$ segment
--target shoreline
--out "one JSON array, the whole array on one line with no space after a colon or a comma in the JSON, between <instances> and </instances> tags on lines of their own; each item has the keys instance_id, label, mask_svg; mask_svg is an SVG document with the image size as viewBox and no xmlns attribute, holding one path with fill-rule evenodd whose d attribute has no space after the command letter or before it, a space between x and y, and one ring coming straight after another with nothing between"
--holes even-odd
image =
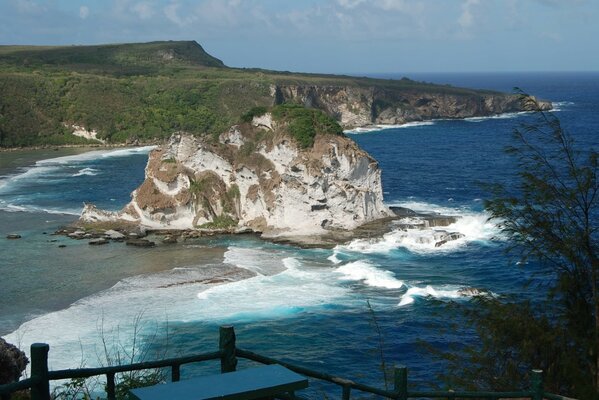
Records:
<instances>
[{"instance_id":1,"label":"shoreline","mask_svg":"<svg viewBox=\"0 0 599 400\"><path fill-rule=\"evenodd\" d=\"M407 120L400 124L381 124L371 123L360 126L343 127L344 134L354 134L389 129L416 126L421 124L425 125L432 124L439 121L465 121L470 119L487 118L492 119L511 114L516 115L530 113L536 111L522 110L486 115L475 115L468 117L450 117L422 119ZM166 142L169 138L159 139L157 138L153 140L143 141L136 140L135 143L100 143L76 144L50 145L41 145L17 147L0 147L0 153L24 150L43 150L69 148L83 148L87 147L108 149L126 147L139 147L151 145L159 145ZM541 107L540 111L545 112L551 112L556 111L552 101L541 100L542 103L548 103L548 105Z\"/></svg>"},{"instance_id":2,"label":"shoreline","mask_svg":"<svg viewBox=\"0 0 599 400\"><path fill-rule=\"evenodd\" d=\"M106 143L72 144L54 145L38 145L34 146L12 147L0 147L0 153L7 152L29 151L34 150L53 150L57 151L61 149L78 148L93 148L93 150L102 149L106 149L125 148L123 147L131 148L142 147L152 145L159 145L164 141L147 141L149 142L123 143L118 143L114 144Z\"/></svg>"}]
</instances>

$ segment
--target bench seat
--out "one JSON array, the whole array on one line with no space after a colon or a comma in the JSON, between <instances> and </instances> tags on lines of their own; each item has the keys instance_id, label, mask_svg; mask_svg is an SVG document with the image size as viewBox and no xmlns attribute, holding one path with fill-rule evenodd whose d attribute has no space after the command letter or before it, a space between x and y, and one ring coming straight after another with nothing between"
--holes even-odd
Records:
<instances>
[{"instance_id":1,"label":"bench seat","mask_svg":"<svg viewBox=\"0 0 599 400\"><path fill-rule=\"evenodd\" d=\"M141 400L164 400L168 399L191 400L225 399L238 400L248 400L269 397L284 393L290 393L308 387L308 379L279 365L268 365L238 371L196 378L175 382L130 390L131 398Z\"/></svg>"}]
</instances>

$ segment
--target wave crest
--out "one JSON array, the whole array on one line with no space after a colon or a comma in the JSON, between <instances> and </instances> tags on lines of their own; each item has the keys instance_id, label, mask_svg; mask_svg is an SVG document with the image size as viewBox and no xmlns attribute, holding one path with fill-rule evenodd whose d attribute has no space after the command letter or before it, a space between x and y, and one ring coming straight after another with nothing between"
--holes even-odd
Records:
<instances>
[{"instance_id":1,"label":"wave crest","mask_svg":"<svg viewBox=\"0 0 599 400\"><path fill-rule=\"evenodd\" d=\"M488 292L479 289L467 287L459 287L447 285L435 288L428 284L426 287L410 287L401 297L398 306L401 307L414 303L415 299L419 297L424 298L428 297L442 300L447 299L469 299L475 297L488 295Z\"/></svg>"},{"instance_id":2,"label":"wave crest","mask_svg":"<svg viewBox=\"0 0 599 400\"><path fill-rule=\"evenodd\" d=\"M404 284L404 282L395 278L392 272L386 270L382 270L365 261L356 261L345 264L334 271L342 275L341 280L360 281L369 286L374 287L379 287L389 289L400 289Z\"/></svg>"}]
</instances>

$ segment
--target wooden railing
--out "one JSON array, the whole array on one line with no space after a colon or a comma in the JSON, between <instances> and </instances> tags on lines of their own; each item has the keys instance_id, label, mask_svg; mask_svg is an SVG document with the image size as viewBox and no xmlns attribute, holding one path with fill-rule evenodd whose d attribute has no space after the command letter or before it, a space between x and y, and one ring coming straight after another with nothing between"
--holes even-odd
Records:
<instances>
[{"instance_id":1,"label":"wooden railing","mask_svg":"<svg viewBox=\"0 0 599 400\"><path fill-rule=\"evenodd\" d=\"M182 365L204 361L220 359L221 373L236 371L237 357L264 364L279 364L293 371L311 378L332 383L340 387L341 400L349 400L353 390L376 395L391 399L406 400L410 398L442 398L451 399L466 398L493 399L528 398L532 400L574 400L563 396L544 392L541 370L532 370L530 389L510 392L456 391L408 391L408 375L406 367L396 367L394 373L394 390L381 389L285 362L236 347L234 327L224 325L220 330L219 347L218 351L181 357L123 365L94 368L71 369L48 371L48 362L49 344L35 343L31 345L31 378L0 386L0 395L3 400L8 400L13 392L30 389L31 400L50 400L50 381L57 380L86 378L106 375L107 400L116 400L115 374L119 373L161 368L171 368L171 380L175 382L180 380L180 369Z\"/></svg>"}]
</instances>

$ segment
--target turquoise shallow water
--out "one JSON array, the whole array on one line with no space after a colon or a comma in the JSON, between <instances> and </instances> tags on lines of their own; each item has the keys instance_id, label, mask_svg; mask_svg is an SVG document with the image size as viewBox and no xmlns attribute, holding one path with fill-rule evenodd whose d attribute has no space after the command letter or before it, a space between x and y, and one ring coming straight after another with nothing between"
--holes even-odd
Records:
<instances>
[{"instance_id":1,"label":"turquoise shallow water","mask_svg":"<svg viewBox=\"0 0 599 400\"><path fill-rule=\"evenodd\" d=\"M514 168L501 150L509 142L511 130L529 117L518 114L496 118L444 121L350 135L380 162L386 203L461 216L460 222L451 228L463 233L466 238L438 250L426 242L426 234L394 232L368 241L358 241L330 250L304 250L265 242L253 236L209 238L150 249L132 249L117 243L99 248L48 234L74 218L84 202L94 202L105 208L118 209L129 200L129 193L142 181L148 148L76 154L71 150L58 152L0 153L0 276L0 334L26 345L36 340L51 343L50 363L54 368L77 367L81 359L87 365L98 365L103 357L100 340L102 330L112 343L128 344L139 318L141 336L151 349L167 349L171 354L215 349L219 324L235 324L240 346L372 384L382 385L378 340L369 301L382 333L386 363L408 365L415 387L427 388L443 364L432 359L418 344L422 340L441 348L476 340L468 327L445 331L450 322L461 322L458 314L447 310L447 303L470 304L470 298L459 296L459 288L482 288L498 295L517 294L533 298L545 295L537 289L522 286L540 267L532 263L522 267L504 253L505 244L482 210L483 191L478 182L501 181L509 184ZM502 90L517 86L558 103L558 116L581 144L595 147L599 141L593 129L599 123L599 74L557 75L435 75L415 78ZM24 239L13 241L1 239L7 233L21 233ZM206 284L213 276L225 279L223 285ZM196 368L183 369L184 376L200 373Z\"/></svg>"}]
</instances>

